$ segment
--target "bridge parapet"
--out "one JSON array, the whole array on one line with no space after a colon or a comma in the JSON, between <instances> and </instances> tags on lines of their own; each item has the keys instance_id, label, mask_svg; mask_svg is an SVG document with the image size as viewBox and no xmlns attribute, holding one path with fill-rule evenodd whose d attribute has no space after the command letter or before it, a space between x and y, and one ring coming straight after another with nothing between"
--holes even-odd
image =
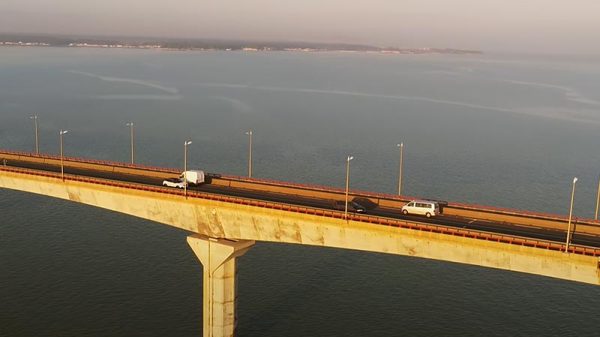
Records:
<instances>
[{"instance_id":1,"label":"bridge parapet","mask_svg":"<svg viewBox=\"0 0 600 337\"><path fill-rule=\"evenodd\" d=\"M381 226L401 228L413 230L487 241L503 243L528 247L532 247L561 252L565 250L565 244L551 241L521 237L461 228L449 227L421 222L379 217L363 214L349 213L346 222L350 221ZM187 195L189 199L201 199L254 207L342 220L345 220L344 212L275 202L250 199L240 197L221 195L196 191L189 191ZM99 178L83 177L66 173L64 181L69 182L91 184L122 189L135 190L173 196L183 196L181 191L165 187L123 182ZM61 175L57 173L8 167L0 167L0 172L20 174L50 178L54 180L61 180ZM597 248L570 244L569 249L570 253L589 256L600 257L600 248ZM214 232L204 231L199 233L213 237L219 237L237 239L245 239L237 236L224 236L221 231ZM196 232L192 227L175 227ZM58 195L49 195L66 199L72 198Z\"/></svg>"},{"instance_id":2,"label":"bridge parapet","mask_svg":"<svg viewBox=\"0 0 600 337\"><path fill-rule=\"evenodd\" d=\"M176 174L182 173L178 169L158 167L136 164L99 160L68 157L63 158L65 167L88 169L106 172L116 172L134 175L141 175L155 177L171 177ZM46 164L54 166L61 166L61 156L42 154L38 155L30 153L13 151L0 151L0 164L4 159L9 163L14 160L33 163Z\"/></svg>"},{"instance_id":3,"label":"bridge parapet","mask_svg":"<svg viewBox=\"0 0 600 337\"><path fill-rule=\"evenodd\" d=\"M445 214L461 217L501 223L515 224L564 231L567 226L568 220L566 216L486 206L450 202L444 209ZM212 184L258 191L278 193L333 200L345 200L345 191L338 188L314 185L300 184L264 179L250 178L228 175L224 175L212 179ZM65 157L65 165L77 168L85 168L108 172L117 172L135 175L141 175L163 179L180 173L180 170L172 168L162 168L116 162ZM422 198L361 191L350 191L350 197L364 197L368 198L381 207L399 210L407 201ZM40 162L53 165L60 166L60 157L49 155L38 155L22 152L0 151L0 159ZM600 235L600 221L574 218L574 232L583 234Z\"/></svg>"},{"instance_id":4,"label":"bridge parapet","mask_svg":"<svg viewBox=\"0 0 600 337\"><path fill-rule=\"evenodd\" d=\"M444 214L468 218L504 223L516 224L558 230L566 230L568 218L560 215L477 205L450 202L444 209ZM225 186L277 193L300 195L301 196L345 201L345 190L322 186L295 184L285 182L233 176L224 176L213 180L213 184ZM409 201L423 198L392 195L354 190L349 193L350 198L359 197L368 198L381 207L399 209ZM576 232L585 234L600 235L600 221L589 219L575 219L574 226Z\"/></svg>"}]
</instances>

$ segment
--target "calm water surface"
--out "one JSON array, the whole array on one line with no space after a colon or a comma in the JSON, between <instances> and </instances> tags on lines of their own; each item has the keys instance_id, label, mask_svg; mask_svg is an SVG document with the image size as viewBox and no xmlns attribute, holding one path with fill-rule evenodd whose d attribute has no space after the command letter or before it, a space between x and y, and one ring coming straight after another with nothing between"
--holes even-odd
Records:
<instances>
[{"instance_id":1,"label":"calm water surface","mask_svg":"<svg viewBox=\"0 0 600 337\"><path fill-rule=\"evenodd\" d=\"M379 55L209 52L168 52L129 50L27 48L0 48L0 148L27 151L33 150L33 124L28 117L36 112L40 117L41 149L48 153L58 153L58 129L68 129L65 146L66 155L125 161L129 158L127 121L136 122L138 162L178 168L182 161L182 141L192 139L189 165L214 172L244 175L246 171L246 130L254 129L254 174L258 177L343 187L346 156L352 153L351 188L391 193L396 189L399 141L405 142L405 194L563 214L567 212L572 178L578 176L575 216L593 217L600 158L600 60L592 58L549 58L488 55L480 56L383 56ZM358 252L260 243L239 260L239 336L599 336L600 288L528 275L421 259ZM201 336L201 267L185 242L186 232L108 211L13 191L0 190L0 336Z\"/></svg>"}]
</instances>

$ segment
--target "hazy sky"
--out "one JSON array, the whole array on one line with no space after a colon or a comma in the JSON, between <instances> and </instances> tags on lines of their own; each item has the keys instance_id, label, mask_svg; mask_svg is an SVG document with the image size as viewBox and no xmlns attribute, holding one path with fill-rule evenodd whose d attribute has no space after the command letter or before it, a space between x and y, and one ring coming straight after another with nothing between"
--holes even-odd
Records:
<instances>
[{"instance_id":1,"label":"hazy sky","mask_svg":"<svg viewBox=\"0 0 600 337\"><path fill-rule=\"evenodd\" d=\"M447 47L530 52L536 51L562 53L600 53L600 0L0 0L0 32L18 32L185 37L272 40L294 40L328 42L343 42L405 47Z\"/></svg>"}]
</instances>

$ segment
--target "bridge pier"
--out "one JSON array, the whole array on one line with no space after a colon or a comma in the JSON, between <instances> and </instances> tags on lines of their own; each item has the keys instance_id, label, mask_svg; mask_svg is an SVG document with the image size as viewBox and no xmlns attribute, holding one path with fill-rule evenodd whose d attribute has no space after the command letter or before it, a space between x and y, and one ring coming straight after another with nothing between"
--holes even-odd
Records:
<instances>
[{"instance_id":1,"label":"bridge pier","mask_svg":"<svg viewBox=\"0 0 600 337\"><path fill-rule=\"evenodd\" d=\"M187 236L187 241L203 266L203 337L230 337L234 336L237 320L236 312L237 292L236 282L237 278L236 263L236 258L243 255L256 242L249 240L234 241L225 239L216 239L198 235Z\"/></svg>"}]
</instances>

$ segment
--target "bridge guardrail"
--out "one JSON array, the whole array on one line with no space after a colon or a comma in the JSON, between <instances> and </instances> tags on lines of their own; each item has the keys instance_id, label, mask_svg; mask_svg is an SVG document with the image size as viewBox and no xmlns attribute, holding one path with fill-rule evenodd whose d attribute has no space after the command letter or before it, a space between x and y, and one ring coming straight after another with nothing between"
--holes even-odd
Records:
<instances>
[{"instance_id":1,"label":"bridge guardrail","mask_svg":"<svg viewBox=\"0 0 600 337\"><path fill-rule=\"evenodd\" d=\"M450 203L443 209L445 214L493 222L515 224L560 230L565 230L568 220L566 216L536 212L524 211L505 208L455 203ZM329 187L282 182L272 180L223 175L220 179L214 180L213 183L222 184L227 186L252 189L267 190L273 192L293 194L340 200L344 200L345 190ZM360 191L350 191L349 197L367 197L380 206L398 209L408 201L421 198ZM589 219L574 218L574 227L576 232L587 234L600 235L600 222ZM256 188L257 184L264 186L264 188Z\"/></svg>"},{"instance_id":2,"label":"bridge guardrail","mask_svg":"<svg viewBox=\"0 0 600 337\"><path fill-rule=\"evenodd\" d=\"M445 214L493 222L516 224L561 230L565 229L568 221L567 217L554 214L517 210L506 208L458 203L450 203L444 208ZM342 189L324 186L283 182L274 180L255 178L250 178L231 175L224 175L212 178L213 184L222 185L233 187L300 195L311 197L318 197L335 200L342 200L345 193ZM180 174L179 170L171 168L164 168L116 162L64 157L66 162L85 164L98 165L95 169L107 171L107 165L114 172L136 174L165 177L171 174ZM421 198L354 190L350 192L351 197L365 197L371 199L380 206L399 209L407 201ZM574 222L574 231L578 233L600 235L600 221L589 219L576 218ZM60 162L60 156L44 155L38 156L30 153L13 151L1 151L0 159L4 153L20 156L24 159L43 158ZM160 171L159 175L152 174Z\"/></svg>"},{"instance_id":3,"label":"bridge guardrail","mask_svg":"<svg viewBox=\"0 0 600 337\"><path fill-rule=\"evenodd\" d=\"M348 216L348 220L415 230L496 242L537 248L556 251L564 251L565 245L557 242L496 233L415 222L411 222L403 220L351 213ZM251 206L313 215L340 219L344 218L343 212L337 211L258 200L213 194L196 191L188 191L188 198L197 198ZM105 179L84 177L65 173L65 180L137 190L182 196L181 191L157 186L153 186L135 183L129 183ZM0 166L0 170L22 174L61 179L61 174L27 169ZM577 245L569 245L569 253L590 256L600 256L600 248Z\"/></svg>"},{"instance_id":4,"label":"bridge guardrail","mask_svg":"<svg viewBox=\"0 0 600 337\"><path fill-rule=\"evenodd\" d=\"M100 171L115 172L121 173L154 176L164 177L167 173L169 177L173 174L179 175L180 171L176 169L151 166L145 165L99 160L70 157L64 157L63 162L67 165L80 168L88 168ZM42 154L38 155L26 152L10 151L0 151L0 159L19 160L54 165L60 165L61 160L60 156Z\"/></svg>"}]
</instances>

